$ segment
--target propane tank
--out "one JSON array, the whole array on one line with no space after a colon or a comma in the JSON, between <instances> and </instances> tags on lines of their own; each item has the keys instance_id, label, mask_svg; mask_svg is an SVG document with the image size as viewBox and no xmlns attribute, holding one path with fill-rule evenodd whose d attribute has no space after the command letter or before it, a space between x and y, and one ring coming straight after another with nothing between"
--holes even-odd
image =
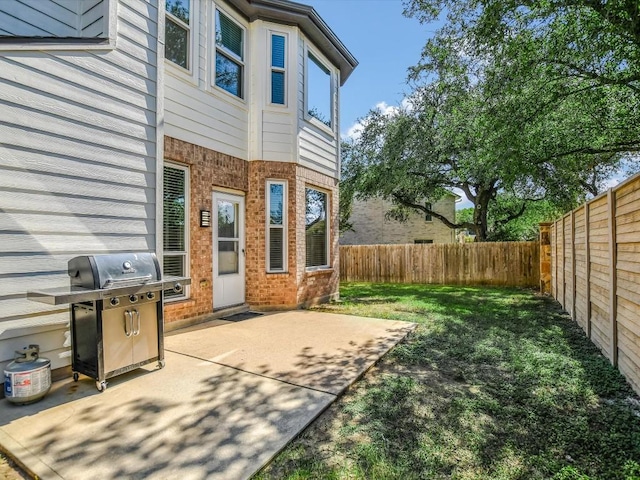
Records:
<instances>
[{"instance_id":1,"label":"propane tank","mask_svg":"<svg viewBox=\"0 0 640 480\"><path fill-rule=\"evenodd\" d=\"M4 387L5 398L10 402L17 404L23 405L35 402L44 397L51 387L51 364L49 359L39 357L39 345L30 345L20 351L15 351L14 361L7 366L4 371L5 378Z\"/></svg>"}]
</instances>

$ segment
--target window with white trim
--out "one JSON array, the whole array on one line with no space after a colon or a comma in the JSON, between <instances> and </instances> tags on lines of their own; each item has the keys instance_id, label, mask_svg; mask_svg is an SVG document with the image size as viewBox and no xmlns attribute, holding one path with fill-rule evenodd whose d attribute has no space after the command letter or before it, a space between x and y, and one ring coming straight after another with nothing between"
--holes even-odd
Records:
<instances>
[{"instance_id":1,"label":"window with white trim","mask_svg":"<svg viewBox=\"0 0 640 480\"><path fill-rule=\"evenodd\" d=\"M286 36L278 34L271 34L271 103L278 105L286 105L286 100Z\"/></svg>"},{"instance_id":2,"label":"window with white trim","mask_svg":"<svg viewBox=\"0 0 640 480\"><path fill-rule=\"evenodd\" d=\"M216 9L215 46L216 46L215 57L215 85L232 94L240 98L244 97L243 87L244 67L244 29L228 16Z\"/></svg>"},{"instance_id":3,"label":"window with white trim","mask_svg":"<svg viewBox=\"0 0 640 480\"><path fill-rule=\"evenodd\" d=\"M191 68L190 48L191 38L191 0L165 0L165 7L166 16L165 21L165 58L177 65L188 70Z\"/></svg>"},{"instance_id":4,"label":"window with white trim","mask_svg":"<svg viewBox=\"0 0 640 480\"><path fill-rule=\"evenodd\" d=\"M305 190L305 237L306 259L306 267L310 268L317 267L327 267L329 256L329 200L327 192L308 187Z\"/></svg>"},{"instance_id":5,"label":"window with white trim","mask_svg":"<svg viewBox=\"0 0 640 480\"><path fill-rule=\"evenodd\" d=\"M333 124L332 105L332 87L331 74L329 68L325 66L321 60L311 52L307 51L305 92L306 106L305 110L308 116L317 120L331 129Z\"/></svg>"},{"instance_id":6,"label":"window with white trim","mask_svg":"<svg viewBox=\"0 0 640 480\"><path fill-rule=\"evenodd\" d=\"M104 43L109 37L109 0L67 0L63 2L51 0L42 0L27 2L10 1L2 0L0 4L0 41L5 42L37 42L58 44L59 43Z\"/></svg>"},{"instance_id":7,"label":"window with white trim","mask_svg":"<svg viewBox=\"0 0 640 480\"><path fill-rule=\"evenodd\" d=\"M268 272L287 272L287 181L267 181L266 188L266 213L267 230L266 228L267 263L266 267Z\"/></svg>"},{"instance_id":8,"label":"window with white trim","mask_svg":"<svg viewBox=\"0 0 640 480\"><path fill-rule=\"evenodd\" d=\"M180 166L173 164L166 164L164 168L163 195L163 274L169 276L188 276L189 256L188 252L189 216L189 171L187 167ZM168 299L182 298L186 296L184 292L179 294L166 292L164 297Z\"/></svg>"}]
</instances>

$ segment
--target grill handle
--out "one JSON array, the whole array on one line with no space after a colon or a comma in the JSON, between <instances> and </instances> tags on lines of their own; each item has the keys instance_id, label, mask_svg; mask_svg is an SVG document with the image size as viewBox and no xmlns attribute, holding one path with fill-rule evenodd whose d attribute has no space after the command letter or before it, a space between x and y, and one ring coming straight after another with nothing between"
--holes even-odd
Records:
<instances>
[{"instance_id":1,"label":"grill handle","mask_svg":"<svg viewBox=\"0 0 640 480\"><path fill-rule=\"evenodd\" d=\"M105 281L102 288L105 289L143 284L153 280L153 276L149 273L148 275L142 276L123 279L113 279L111 278Z\"/></svg>"},{"instance_id":2,"label":"grill handle","mask_svg":"<svg viewBox=\"0 0 640 480\"><path fill-rule=\"evenodd\" d=\"M124 310L124 318L125 320L124 324L125 336L127 337L131 337L133 332L132 312L128 310Z\"/></svg>"},{"instance_id":3,"label":"grill handle","mask_svg":"<svg viewBox=\"0 0 640 480\"><path fill-rule=\"evenodd\" d=\"M133 336L138 336L140 333L141 324L140 317L140 313L137 309L133 309L132 312L132 316L135 322L133 328Z\"/></svg>"}]
</instances>

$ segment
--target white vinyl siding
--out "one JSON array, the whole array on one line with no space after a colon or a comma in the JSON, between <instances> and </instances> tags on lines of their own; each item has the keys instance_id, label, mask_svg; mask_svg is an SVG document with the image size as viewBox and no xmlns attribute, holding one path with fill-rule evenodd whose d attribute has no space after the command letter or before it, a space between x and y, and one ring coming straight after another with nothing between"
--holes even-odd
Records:
<instances>
[{"instance_id":1,"label":"white vinyl siding","mask_svg":"<svg viewBox=\"0 0 640 480\"><path fill-rule=\"evenodd\" d=\"M337 80L337 72L332 66L330 70L332 79L331 102L333 124L331 129L314 118L309 119L305 97L306 86L305 79L306 60L308 51L305 38L301 34L298 44L298 123L299 127L298 140L299 163L305 167L339 179L339 140L336 132L339 131L337 104L337 92L335 86L339 84ZM326 66L331 65L314 50L312 51Z\"/></svg>"},{"instance_id":2,"label":"white vinyl siding","mask_svg":"<svg viewBox=\"0 0 640 480\"><path fill-rule=\"evenodd\" d=\"M67 261L74 256L125 251L155 251L157 243L156 226L157 156L156 131L158 6L156 1L104 0L117 8L119 32L117 48L99 54L74 44L73 50L22 51L23 44L10 51L6 44L0 53L0 292L0 368L12 360L14 350L39 342L42 356L51 359L53 369L70 364L68 332L68 305L52 307L25 299L27 290L68 286ZM29 3L46 6L40 0Z\"/></svg>"},{"instance_id":3,"label":"white vinyl siding","mask_svg":"<svg viewBox=\"0 0 640 480\"><path fill-rule=\"evenodd\" d=\"M215 32L213 23L208 24L206 19L215 14L215 6L210 2L194 2L193 22L197 41L192 49L199 54L193 60L193 67L195 78L180 75L171 68L165 76L165 135L239 158L248 160L249 110L244 102L212 85L215 73L215 53L211 51L215 44Z\"/></svg>"}]
</instances>

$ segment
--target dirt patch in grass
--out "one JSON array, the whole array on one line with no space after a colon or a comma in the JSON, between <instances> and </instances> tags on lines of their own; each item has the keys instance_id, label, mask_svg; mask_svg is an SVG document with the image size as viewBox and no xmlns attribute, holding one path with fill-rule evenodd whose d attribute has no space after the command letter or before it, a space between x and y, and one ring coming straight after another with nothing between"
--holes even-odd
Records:
<instances>
[{"instance_id":1,"label":"dirt patch in grass","mask_svg":"<svg viewBox=\"0 0 640 480\"><path fill-rule=\"evenodd\" d=\"M489 288L354 284L341 286L342 302L324 307L327 311L418 322L420 326L345 394L263 471L257 478L343 478L570 479L640 479L640 401L621 376L585 337L581 329L550 299L525 290Z\"/></svg>"}]
</instances>

